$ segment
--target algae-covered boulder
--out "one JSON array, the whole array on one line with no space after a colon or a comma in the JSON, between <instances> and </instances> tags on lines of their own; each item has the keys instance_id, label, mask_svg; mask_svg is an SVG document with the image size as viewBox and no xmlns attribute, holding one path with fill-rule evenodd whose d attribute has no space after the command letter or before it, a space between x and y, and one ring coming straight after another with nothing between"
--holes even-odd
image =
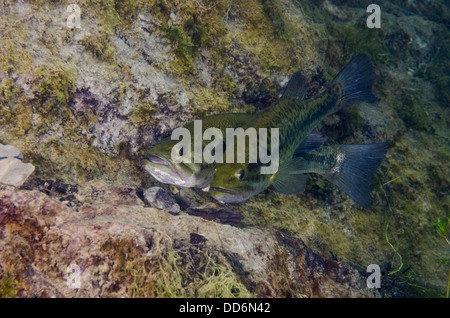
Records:
<instances>
[{"instance_id":1,"label":"algae-covered boulder","mask_svg":"<svg viewBox=\"0 0 450 318\"><path fill-rule=\"evenodd\" d=\"M449 156L448 31L449 7L444 1L377 1L381 9L381 29L366 27L367 9L357 1L229 0L80 0L74 9L72 1L0 1L0 143L20 148L24 163L31 163L36 169L20 187L0 186L0 296L39 297L51 296L82 297L90 296L185 297L340 297L443 296L447 287L449 248L434 228L437 221L449 215ZM268 190L238 205L222 205L200 190L178 189L158 182L142 169L142 152L169 135L173 129L203 116L231 112L253 113L266 108L279 97L290 76L300 69L308 79L307 98L316 95L354 55L367 53L376 69L374 92L381 102L352 107L326 118L317 128L326 138L326 145L389 141L388 157L373 176L371 208L363 209L323 178L311 174L304 194L285 196ZM371 289L366 286L367 268L373 263L381 268L382 289ZM73 274L80 274L80 288L72 280Z\"/></svg>"},{"instance_id":2,"label":"algae-covered boulder","mask_svg":"<svg viewBox=\"0 0 450 318\"><path fill-rule=\"evenodd\" d=\"M0 191L2 206L0 220L2 234L0 256L2 263L2 282L10 287L9 292L20 297L125 297L133 296L146 297L287 297L373 297L379 295L377 289L367 289L365 277L344 263L332 260L324 260L307 248L301 240L290 237L277 230L257 228L240 229L229 225L224 225L185 214L175 216L161 210L130 203L133 199L138 202L136 194L131 192L123 196L123 201L116 200L114 205L95 204L72 208L37 191L23 191L3 186ZM115 196L115 190L97 185L95 190L103 193L105 199Z\"/></svg>"}]
</instances>

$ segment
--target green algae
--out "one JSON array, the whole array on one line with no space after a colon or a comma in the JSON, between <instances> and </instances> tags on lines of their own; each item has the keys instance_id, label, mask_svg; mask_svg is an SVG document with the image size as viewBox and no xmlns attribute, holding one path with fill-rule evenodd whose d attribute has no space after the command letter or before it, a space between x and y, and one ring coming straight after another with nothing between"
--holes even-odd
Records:
<instances>
[{"instance_id":1,"label":"green algae","mask_svg":"<svg viewBox=\"0 0 450 318\"><path fill-rule=\"evenodd\" d=\"M343 59L347 60L352 57L360 53L365 53L370 57L371 61L375 62L379 60L379 55L385 52L384 47L384 40L383 31L378 29L369 29L364 24L358 25L351 23L345 24L328 20L329 21L326 25L326 30L330 37L334 43L328 44L334 48L328 53L335 55L328 58L339 61Z\"/></svg>"},{"instance_id":2,"label":"green algae","mask_svg":"<svg viewBox=\"0 0 450 318\"><path fill-rule=\"evenodd\" d=\"M262 0L263 11L264 13L270 21L272 25L273 33L275 37L283 39L290 39L294 34L294 27L288 22L287 22L283 12L279 6L279 2L272 0Z\"/></svg>"},{"instance_id":3,"label":"green algae","mask_svg":"<svg viewBox=\"0 0 450 318\"><path fill-rule=\"evenodd\" d=\"M172 70L177 74L182 76L187 75L196 75L197 71L194 65L194 61L199 55L201 49L212 50L213 56L219 59L215 63L221 63L220 59L224 58L223 54L214 54L225 50L227 29L223 22L222 18L225 13L226 5L224 1L218 1L213 4L205 4L207 7L200 6L196 8L194 7L188 7L183 10L182 22L180 24L168 26L164 19L161 28L162 33L175 45L174 51L176 59L171 65Z\"/></svg>"},{"instance_id":4,"label":"green algae","mask_svg":"<svg viewBox=\"0 0 450 318\"><path fill-rule=\"evenodd\" d=\"M4 274L2 278L1 276L0 283L0 298L16 298L17 296L17 283L15 279L10 275L8 274Z\"/></svg>"},{"instance_id":5,"label":"green algae","mask_svg":"<svg viewBox=\"0 0 450 318\"><path fill-rule=\"evenodd\" d=\"M265 73L269 74L273 72L293 72L298 70L303 62L295 48L299 45L298 41L311 40L300 35L300 26L294 27L287 18L284 12L280 8L279 4L273 1L240 1L235 4L237 10L240 14L245 22L242 28L236 32L232 31L232 36L237 39L243 48L255 56L255 60ZM278 29L279 25L283 25L282 29Z\"/></svg>"},{"instance_id":6,"label":"green algae","mask_svg":"<svg viewBox=\"0 0 450 318\"><path fill-rule=\"evenodd\" d=\"M33 75L36 83L36 98L35 100L39 106L36 110L39 113L44 116L48 116L53 118L66 116L67 117L71 116L68 106L69 99L74 88L74 80L76 75L70 70L60 65L49 62L49 63L36 70Z\"/></svg>"},{"instance_id":7,"label":"green algae","mask_svg":"<svg viewBox=\"0 0 450 318\"><path fill-rule=\"evenodd\" d=\"M136 244L128 240L112 239L102 246L102 250L112 250L116 251L117 264L114 269L120 279L116 284L126 284L130 297L150 297L173 298L182 297L209 298L213 297L238 298L247 297L251 295L245 286L239 280L234 273L231 266L219 252L210 250L202 246L180 246L164 243L165 239L157 235L152 241L150 253L144 254L141 248L136 248Z\"/></svg>"},{"instance_id":8,"label":"green algae","mask_svg":"<svg viewBox=\"0 0 450 318\"><path fill-rule=\"evenodd\" d=\"M197 56L198 52L198 47L192 42L192 38L186 33L183 27L179 26L169 27L164 30L168 38L176 47L174 51L175 55L178 58L171 65L174 70L178 70L182 74L190 74L194 71L193 58Z\"/></svg>"},{"instance_id":9,"label":"green algae","mask_svg":"<svg viewBox=\"0 0 450 318\"><path fill-rule=\"evenodd\" d=\"M20 89L15 85L14 81L9 78L4 79L2 82L0 88L0 123L6 126L10 126L10 123L16 123L10 127L11 132L12 132L18 136L23 136L30 130L32 125L30 113L30 107L21 95Z\"/></svg>"},{"instance_id":10,"label":"green algae","mask_svg":"<svg viewBox=\"0 0 450 318\"><path fill-rule=\"evenodd\" d=\"M138 126L146 126L154 124L156 122L152 119L155 114L156 114L158 110L158 106L152 103L147 102L143 102L137 106L130 117L131 122L135 125Z\"/></svg>"},{"instance_id":11,"label":"green algae","mask_svg":"<svg viewBox=\"0 0 450 318\"><path fill-rule=\"evenodd\" d=\"M100 59L105 62L114 63L115 61L115 47L111 45L109 38L110 34L105 32L95 35L88 35L79 41L85 48L87 50L91 52L95 57Z\"/></svg>"},{"instance_id":12,"label":"green algae","mask_svg":"<svg viewBox=\"0 0 450 318\"><path fill-rule=\"evenodd\" d=\"M135 19L139 11L139 2L135 0L115 0L117 1L106 2L104 3L110 4L111 10L114 6L114 10L117 14L118 18L122 20L122 22L126 25L130 25Z\"/></svg>"},{"instance_id":13,"label":"green algae","mask_svg":"<svg viewBox=\"0 0 450 318\"><path fill-rule=\"evenodd\" d=\"M14 83L12 79L8 78L2 80L0 88L0 95L2 104L9 104L9 106L12 102L12 98L16 96L17 96L20 91L20 90Z\"/></svg>"},{"instance_id":14,"label":"green algae","mask_svg":"<svg viewBox=\"0 0 450 318\"><path fill-rule=\"evenodd\" d=\"M449 231L450 223L449 218L448 216L443 218L439 218L437 222L435 224L436 231L440 237L442 237L446 243L450 246L450 242L448 238L447 237ZM449 273L447 287L445 297L449 299L450 293L450 259L438 259L437 258L436 263L441 264L449 264Z\"/></svg>"},{"instance_id":15,"label":"green algae","mask_svg":"<svg viewBox=\"0 0 450 318\"><path fill-rule=\"evenodd\" d=\"M429 103L429 101L421 100L420 95L420 91L413 91L404 89L400 89L396 92L397 98L390 100L391 106L397 113L399 117L403 120L406 126L416 130L430 130L430 117L426 110L429 107L423 107L426 106L422 103Z\"/></svg>"}]
</instances>

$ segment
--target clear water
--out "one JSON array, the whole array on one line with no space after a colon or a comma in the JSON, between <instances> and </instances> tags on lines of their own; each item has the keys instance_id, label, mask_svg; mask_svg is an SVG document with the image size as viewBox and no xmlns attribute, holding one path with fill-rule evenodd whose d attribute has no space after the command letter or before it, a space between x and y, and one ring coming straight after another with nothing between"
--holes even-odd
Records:
<instances>
[{"instance_id":1,"label":"clear water","mask_svg":"<svg viewBox=\"0 0 450 318\"><path fill-rule=\"evenodd\" d=\"M317 94L355 54L366 53L377 71L373 92L381 100L377 103L355 106L327 117L318 127L329 145L388 141L390 145L386 159L374 174L371 187L372 207L363 209L337 188L318 175L311 175L303 194L285 196L268 190L231 208L243 214L239 227L273 228L298 238L323 258L347 262L363 273L370 264L380 265L382 280L381 296L389 297L445 297L448 289L450 248L448 242L437 230L436 223L449 217L449 47L449 26L450 8L446 1L375 1L380 9L379 21L367 7L373 1L301 1L297 0L199 1L192 2L127 0L123 1L80 1L81 15L69 17L69 1L1 1L0 9L0 143L17 146L23 154L23 161L34 163L35 171L22 189L48 191L48 183L83 188L89 181L100 180L120 188L143 189L157 185L171 192L168 186L159 183L142 169L142 153L165 137L175 128L203 116L228 112L258 112L277 100L289 77L298 70L304 71L309 80L309 96Z\"/></svg>"}]
</instances>

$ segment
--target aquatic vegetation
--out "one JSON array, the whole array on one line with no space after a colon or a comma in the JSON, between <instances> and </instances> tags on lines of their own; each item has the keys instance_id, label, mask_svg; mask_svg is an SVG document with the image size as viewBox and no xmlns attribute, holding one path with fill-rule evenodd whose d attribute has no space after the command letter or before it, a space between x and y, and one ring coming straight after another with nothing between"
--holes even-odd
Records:
<instances>
[{"instance_id":1,"label":"aquatic vegetation","mask_svg":"<svg viewBox=\"0 0 450 318\"><path fill-rule=\"evenodd\" d=\"M174 51L176 56L180 59L185 59L191 57L195 57L196 54L198 54L198 43L194 45L192 36L190 36L185 32L185 28L180 26L175 27L171 27L166 30L167 36L171 42L176 44L176 48Z\"/></svg>"},{"instance_id":2,"label":"aquatic vegetation","mask_svg":"<svg viewBox=\"0 0 450 318\"><path fill-rule=\"evenodd\" d=\"M209 250L202 245L198 246L193 245L187 248L168 247L161 236L161 242L156 237L150 256L142 255L127 241L115 240L104 245L104 249L113 248L117 250L118 265L116 269L122 280L120 283L126 283L131 297L160 297L164 298L189 297L201 298L220 297L230 298L247 297L251 295L245 286L239 280L225 257L218 252Z\"/></svg>"},{"instance_id":3,"label":"aquatic vegetation","mask_svg":"<svg viewBox=\"0 0 450 318\"><path fill-rule=\"evenodd\" d=\"M447 237L450 222L448 218L439 218L437 223L435 224L437 233L446 241L449 246L450 244L450 243Z\"/></svg>"},{"instance_id":4,"label":"aquatic vegetation","mask_svg":"<svg viewBox=\"0 0 450 318\"><path fill-rule=\"evenodd\" d=\"M379 54L385 51L383 47L383 31L378 29L368 29L363 23L356 25L353 23L344 23L335 22L332 20L326 23L326 29L330 37L332 42L327 44L334 49L329 50L329 54L335 55L329 57L331 61L335 61L336 57L340 58L348 56L352 56L358 53L366 53L372 61L376 62L379 58Z\"/></svg>"},{"instance_id":5,"label":"aquatic vegetation","mask_svg":"<svg viewBox=\"0 0 450 318\"><path fill-rule=\"evenodd\" d=\"M79 41L82 45L96 57L104 61L111 63L115 62L115 47L111 45L109 40L110 34L105 32L97 35L88 35Z\"/></svg>"},{"instance_id":6,"label":"aquatic vegetation","mask_svg":"<svg viewBox=\"0 0 450 318\"><path fill-rule=\"evenodd\" d=\"M437 223L435 225L437 233L442 237L449 246L450 248L450 242L448 238L447 237L449 230L450 223L450 219L446 217L447 218L439 218ZM449 272L447 288L446 294L446 298L449 298L450 286L450 259L440 259L436 260L436 263L443 264L449 264Z\"/></svg>"},{"instance_id":7,"label":"aquatic vegetation","mask_svg":"<svg viewBox=\"0 0 450 318\"><path fill-rule=\"evenodd\" d=\"M386 210L385 215L385 238L387 243L391 248L397 255L399 257L399 261L400 263L398 269L392 271L387 274L390 275L394 274L398 272L402 269L404 264L403 262L403 258L399 252L398 253L398 248L395 248L390 241L389 238L388 232L389 228L389 219L388 210ZM380 187L384 193L387 204L390 209L389 213L393 214L394 212L389 204L388 198L384 188L387 184L394 182L399 179L403 177L401 176L398 177L383 184Z\"/></svg>"},{"instance_id":8,"label":"aquatic vegetation","mask_svg":"<svg viewBox=\"0 0 450 318\"><path fill-rule=\"evenodd\" d=\"M272 0L262 0L262 4L264 13L272 24L273 28L274 35L275 37L288 40L293 36L294 31L294 27L288 22L287 22L283 12L279 7L280 5L278 1Z\"/></svg>"},{"instance_id":9,"label":"aquatic vegetation","mask_svg":"<svg viewBox=\"0 0 450 318\"><path fill-rule=\"evenodd\" d=\"M36 101L40 107L36 110L45 116L51 116L55 113L62 117L64 116L71 117L71 112L67 107L71 93L74 88L74 75L68 70L57 64L49 64L36 70L34 77L36 84Z\"/></svg>"},{"instance_id":10,"label":"aquatic vegetation","mask_svg":"<svg viewBox=\"0 0 450 318\"><path fill-rule=\"evenodd\" d=\"M157 106L153 104L148 102L144 102L144 103L138 105L131 116L130 115L130 119L136 126L150 125L153 121L152 122L153 115L157 112L158 108Z\"/></svg>"},{"instance_id":11,"label":"aquatic vegetation","mask_svg":"<svg viewBox=\"0 0 450 318\"><path fill-rule=\"evenodd\" d=\"M414 129L419 130L429 130L430 128L429 115L427 114L425 105L419 103L420 98L419 97L420 92L414 91L398 90L398 99L392 102L391 107L396 110L400 118L404 121L405 125Z\"/></svg>"},{"instance_id":12,"label":"aquatic vegetation","mask_svg":"<svg viewBox=\"0 0 450 318\"><path fill-rule=\"evenodd\" d=\"M7 273L6 272L0 280L0 298L13 298L17 297L17 291L16 293L17 288L17 284L15 280L12 276Z\"/></svg>"}]
</instances>

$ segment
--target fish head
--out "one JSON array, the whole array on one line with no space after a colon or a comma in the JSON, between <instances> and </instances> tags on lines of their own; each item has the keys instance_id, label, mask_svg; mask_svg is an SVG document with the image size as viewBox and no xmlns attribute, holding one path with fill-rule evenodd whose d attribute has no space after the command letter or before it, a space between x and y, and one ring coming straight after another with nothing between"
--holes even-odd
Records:
<instances>
[{"instance_id":1,"label":"fish head","mask_svg":"<svg viewBox=\"0 0 450 318\"><path fill-rule=\"evenodd\" d=\"M154 147L149 149L144 152L143 167L148 172L157 180L163 183L175 185L176 186L185 188L190 187L203 188L208 186L212 179L214 172L214 165L190 162L176 162L171 158L172 149L178 142L167 137ZM181 147L180 151L183 151Z\"/></svg>"},{"instance_id":2,"label":"fish head","mask_svg":"<svg viewBox=\"0 0 450 318\"><path fill-rule=\"evenodd\" d=\"M262 191L266 188L267 180L267 175L261 174L259 166L256 164L234 163L224 163L217 166L214 176L210 185L209 193L218 201L224 203L239 203L245 201L254 195Z\"/></svg>"}]
</instances>

